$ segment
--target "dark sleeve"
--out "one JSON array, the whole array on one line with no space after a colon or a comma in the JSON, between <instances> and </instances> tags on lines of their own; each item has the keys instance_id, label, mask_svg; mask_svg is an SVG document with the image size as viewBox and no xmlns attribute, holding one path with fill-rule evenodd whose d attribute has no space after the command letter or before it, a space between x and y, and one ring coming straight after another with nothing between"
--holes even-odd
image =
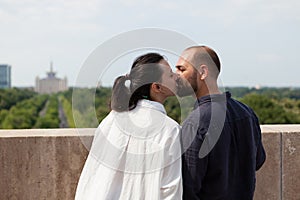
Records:
<instances>
[{"instance_id":1,"label":"dark sleeve","mask_svg":"<svg viewBox=\"0 0 300 200\"><path fill-rule=\"evenodd\" d=\"M183 199L186 200L198 199L196 195L200 192L205 174L207 168L208 160L207 156L201 159L199 157L199 152L203 139L202 134L204 134L205 130L200 128L196 128L191 124L184 124L182 128L182 133L183 135L182 139L186 145L190 144L188 148L182 150L184 151L182 161L182 166L183 188Z\"/></svg>"},{"instance_id":2,"label":"dark sleeve","mask_svg":"<svg viewBox=\"0 0 300 200\"><path fill-rule=\"evenodd\" d=\"M262 166L264 163L266 159L266 156L262 141L261 131L258 119L256 115L254 113L255 120L255 124L258 136L257 137L257 145L256 162L256 170L259 170Z\"/></svg>"}]
</instances>

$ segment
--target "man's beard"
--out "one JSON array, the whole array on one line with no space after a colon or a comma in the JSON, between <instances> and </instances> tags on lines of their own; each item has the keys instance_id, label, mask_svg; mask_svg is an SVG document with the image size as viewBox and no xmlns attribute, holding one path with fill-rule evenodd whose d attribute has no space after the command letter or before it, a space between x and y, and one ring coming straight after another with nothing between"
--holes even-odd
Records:
<instances>
[{"instance_id":1,"label":"man's beard","mask_svg":"<svg viewBox=\"0 0 300 200\"><path fill-rule=\"evenodd\" d=\"M177 95L180 97L192 95L196 93L197 93L198 88L197 81L198 75L197 77L198 72L195 70L192 75L192 76L187 79L182 78L180 77L177 81Z\"/></svg>"}]
</instances>

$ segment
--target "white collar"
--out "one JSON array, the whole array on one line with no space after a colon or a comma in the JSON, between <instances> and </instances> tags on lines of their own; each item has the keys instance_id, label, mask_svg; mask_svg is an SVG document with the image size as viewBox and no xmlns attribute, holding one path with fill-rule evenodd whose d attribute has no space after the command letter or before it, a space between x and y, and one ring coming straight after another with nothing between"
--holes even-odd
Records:
<instances>
[{"instance_id":1,"label":"white collar","mask_svg":"<svg viewBox=\"0 0 300 200\"><path fill-rule=\"evenodd\" d=\"M143 100L139 100L137 104L137 108L139 106L148 108L156 110L162 112L164 114L166 114L166 111L164 107L161 103L154 101L153 101L142 99Z\"/></svg>"}]
</instances>

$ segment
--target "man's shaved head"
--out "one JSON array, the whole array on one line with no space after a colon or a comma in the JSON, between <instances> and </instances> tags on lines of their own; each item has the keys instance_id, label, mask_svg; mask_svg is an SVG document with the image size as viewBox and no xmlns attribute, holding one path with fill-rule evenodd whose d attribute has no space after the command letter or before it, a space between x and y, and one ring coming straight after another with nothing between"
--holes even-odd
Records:
<instances>
[{"instance_id":1,"label":"man's shaved head","mask_svg":"<svg viewBox=\"0 0 300 200\"><path fill-rule=\"evenodd\" d=\"M221 68L220 60L219 60L218 56L215 51L210 48L206 46L193 46L184 50L182 57L186 60L197 69L198 69L198 67L202 65L206 65L208 68L212 77L217 78L220 72Z\"/></svg>"}]
</instances>

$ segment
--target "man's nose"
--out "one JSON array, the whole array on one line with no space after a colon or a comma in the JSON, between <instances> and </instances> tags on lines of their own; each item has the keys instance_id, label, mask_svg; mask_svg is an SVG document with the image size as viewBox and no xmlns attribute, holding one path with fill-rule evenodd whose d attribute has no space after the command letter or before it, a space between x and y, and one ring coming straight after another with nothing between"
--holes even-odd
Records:
<instances>
[{"instance_id":1,"label":"man's nose","mask_svg":"<svg viewBox=\"0 0 300 200\"><path fill-rule=\"evenodd\" d=\"M179 69L176 69L176 74L179 75L182 73Z\"/></svg>"}]
</instances>

